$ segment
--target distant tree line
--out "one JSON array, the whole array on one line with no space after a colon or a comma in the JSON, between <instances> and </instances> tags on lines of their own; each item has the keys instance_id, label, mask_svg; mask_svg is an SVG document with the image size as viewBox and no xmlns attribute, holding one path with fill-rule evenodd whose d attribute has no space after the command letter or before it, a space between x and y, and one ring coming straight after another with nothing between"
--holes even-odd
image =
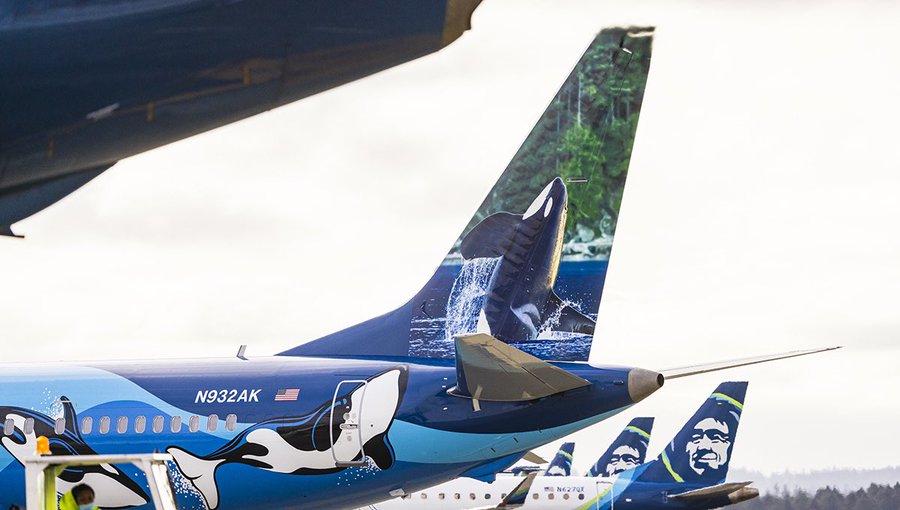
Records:
<instances>
[{"instance_id":1,"label":"distant tree line","mask_svg":"<svg viewBox=\"0 0 900 510\"><path fill-rule=\"evenodd\" d=\"M786 491L776 495L765 495L739 505L739 510L900 510L900 482L892 486L871 484L867 489L844 493L830 487L817 490L814 495L802 490L790 493Z\"/></svg>"}]
</instances>

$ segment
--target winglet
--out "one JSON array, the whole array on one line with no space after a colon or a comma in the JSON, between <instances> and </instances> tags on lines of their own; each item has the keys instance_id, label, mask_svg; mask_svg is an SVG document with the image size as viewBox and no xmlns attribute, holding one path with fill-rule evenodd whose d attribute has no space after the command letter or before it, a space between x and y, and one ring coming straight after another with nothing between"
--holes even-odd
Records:
<instances>
[{"instance_id":1,"label":"winglet","mask_svg":"<svg viewBox=\"0 0 900 510\"><path fill-rule=\"evenodd\" d=\"M538 358L517 349L487 334L474 334L455 337L457 377L457 386L450 391L453 395L472 398L476 400L517 402L533 400L581 387L590 386L589 382Z\"/></svg>"}]
</instances>

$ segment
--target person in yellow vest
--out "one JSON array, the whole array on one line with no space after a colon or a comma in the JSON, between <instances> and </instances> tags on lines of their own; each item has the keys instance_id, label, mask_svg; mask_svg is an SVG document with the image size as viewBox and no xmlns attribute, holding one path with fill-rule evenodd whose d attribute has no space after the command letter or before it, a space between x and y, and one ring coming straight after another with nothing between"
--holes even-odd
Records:
<instances>
[{"instance_id":1,"label":"person in yellow vest","mask_svg":"<svg viewBox=\"0 0 900 510\"><path fill-rule=\"evenodd\" d=\"M63 495L59 502L59 510L100 510L94 504L95 495L93 489L89 486L85 484L81 484L76 486L71 490Z\"/></svg>"}]
</instances>

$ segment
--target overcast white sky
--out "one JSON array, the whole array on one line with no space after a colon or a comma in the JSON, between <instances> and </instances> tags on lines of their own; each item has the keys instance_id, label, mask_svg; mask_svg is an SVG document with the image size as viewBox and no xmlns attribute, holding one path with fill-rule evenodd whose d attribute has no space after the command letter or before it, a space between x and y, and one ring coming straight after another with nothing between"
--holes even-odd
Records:
<instances>
[{"instance_id":1,"label":"overcast white sky","mask_svg":"<svg viewBox=\"0 0 900 510\"><path fill-rule=\"evenodd\" d=\"M245 121L123 161L70 198L18 225L26 240L0 239L0 330L9 360L140 358L233 355L243 342L252 356L271 354L384 312L404 302L427 280L597 30L616 24L656 25L654 56L591 360L656 369L823 345L847 345L843 351L672 382L634 410L577 434L576 468L588 466L633 415L658 416L651 453L656 454L720 380L751 380L733 465L766 471L894 465L898 458L900 330L897 295L900 284L900 145L896 141L900 78L900 6L892 2L622 2L539 0L485 0L474 16L474 30L440 53Z\"/></svg>"}]
</instances>

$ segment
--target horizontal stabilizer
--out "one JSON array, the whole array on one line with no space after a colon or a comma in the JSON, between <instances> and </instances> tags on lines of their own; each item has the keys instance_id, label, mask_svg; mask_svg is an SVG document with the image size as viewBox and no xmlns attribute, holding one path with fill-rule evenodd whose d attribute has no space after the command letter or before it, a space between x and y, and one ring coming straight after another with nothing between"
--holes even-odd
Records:
<instances>
[{"instance_id":1,"label":"horizontal stabilizer","mask_svg":"<svg viewBox=\"0 0 900 510\"><path fill-rule=\"evenodd\" d=\"M716 362L705 364L688 366L663 370L659 371L664 375L666 379L672 379L700 374L744 366L752 365L772 361L797 357L840 349L841 345L835 347L831 347L794 351L733 360Z\"/></svg>"},{"instance_id":2,"label":"horizontal stabilizer","mask_svg":"<svg viewBox=\"0 0 900 510\"><path fill-rule=\"evenodd\" d=\"M725 483L673 495L667 496L670 499L685 501L695 501L717 497L726 496L753 483L749 481L747 482L733 482Z\"/></svg>"},{"instance_id":3,"label":"horizontal stabilizer","mask_svg":"<svg viewBox=\"0 0 900 510\"><path fill-rule=\"evenodd\" d=\"M474 334L455 337L457 376L457 387L453 389L453 394L485 401L503 401L512 402L533 400L591 384L587 381L538 358L517 349L486 334Z\"/></svg>"},{"instance_id":4,"label":"horizontal stabilizer","mask_svg":"<svg viewBox=\"0 0 900 510\"><path fill-rule=\"evenodd\" d=\"M532 451L528 451L523 457L523 460L536 464L546 464L548 461L544 459Z\"/></svg>"}]
</instances>

